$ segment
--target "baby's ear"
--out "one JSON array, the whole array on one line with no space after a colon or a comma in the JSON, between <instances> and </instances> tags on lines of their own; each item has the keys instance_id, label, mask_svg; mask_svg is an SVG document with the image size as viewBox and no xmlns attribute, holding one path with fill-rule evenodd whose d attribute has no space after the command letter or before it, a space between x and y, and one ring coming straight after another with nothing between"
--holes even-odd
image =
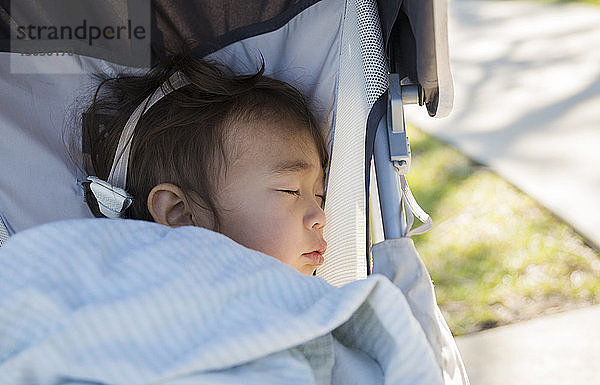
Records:
<instances>
[{"instance_id":1,"label":"baby's ear","mask_svg":"<svg viewBox=\"0 0 600 385\"><path fill-rule=\"evenodd\" d=\"M185 198L183 191L178 187L172 184L167 183L163 183L154 187L149 194L147 202L148 209L153 218L156 223L160 223L172 227L176 227L189 225L193 225L192 213Z\"/></svg>"},{"instance_id":2,"label":"baby's ear","mask_svg":"<svg viewBox=\"0 0 600 385\"><path fill-rule=\"evenodd\" d=\"M196 204L189 202L186 198L184 193L178 186L168 183L163 183L154 187L149 194L147 202L148 209L155 222L159 223L172 227L176 227L189 225L193 225L214 230L214 219L212 213L207 209L200 207ZM195 197L194 200L201 200L200 197ZM194 204L194 207L189 206Z\"/></svg>"}]
</instances>

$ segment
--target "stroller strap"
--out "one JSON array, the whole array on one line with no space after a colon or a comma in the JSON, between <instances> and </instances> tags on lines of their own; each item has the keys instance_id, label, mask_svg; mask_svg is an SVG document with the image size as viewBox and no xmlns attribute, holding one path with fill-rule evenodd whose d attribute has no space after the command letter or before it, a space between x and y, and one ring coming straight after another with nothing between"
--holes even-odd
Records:
<instances>
[{"instance_id":1,"label":"stroller strap","mask_svg":"<svg viewBox=\"0 0 600 385\"><path fill-rule=\"evenodd\" d=\"M400 179L401 187L402 199L407 215L408 224L407 228L408 230L406 236L420 235L430 230L433 226L433 222L431 218L420 206L414 197L407 182L405 175L399 175ZM411 229L415 216L424 224L413 229Z\"/></svg>"}]
</instances>

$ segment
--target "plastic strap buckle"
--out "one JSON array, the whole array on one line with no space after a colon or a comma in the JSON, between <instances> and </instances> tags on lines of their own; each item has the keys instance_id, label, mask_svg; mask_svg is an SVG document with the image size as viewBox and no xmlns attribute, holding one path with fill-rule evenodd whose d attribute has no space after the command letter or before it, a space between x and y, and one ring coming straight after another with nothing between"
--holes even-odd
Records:
<instances>
[{"instance_id":1,"label":"plastic strap buckle","mask_svg":"<svg viewBox=\"0 0 600 385\"><path fill-rule=\"evenodd\" d=\"M400 181L400 187L402 199L402 203L407 220L407 228L405 236L410 236L424 233L433 227L433 223L431 217L424 211L416 201L411 191L405 176L409 172L411 163L411 153L409 140L406 134L406 126L404 118L404 104L416 104L423 105L423 94L422 89L419 85L409 84L402 85L398 74L390 74L390 82L388 94L388 98L387 131L390 155L390 159L397 171ZM423 224L415 229L411 229L414 217L418 218Z\"/></svg>"},{"instance_id":2,"label":"plastic strap buckle","mask_svg":"<svg viewBox=\"0 0 600 385\"><path fill-rule=\"evenodd\" d=\"M423 104L422 90L419 85L410 84L402 85L398 74L390 74L390 82L388 94L388 112L387 116L388 122L388 139L390 154L390 159L400 175L405 175L409 172L411 160L410 144L406 132L403 104Z\"/></svg>"}]
</instances>

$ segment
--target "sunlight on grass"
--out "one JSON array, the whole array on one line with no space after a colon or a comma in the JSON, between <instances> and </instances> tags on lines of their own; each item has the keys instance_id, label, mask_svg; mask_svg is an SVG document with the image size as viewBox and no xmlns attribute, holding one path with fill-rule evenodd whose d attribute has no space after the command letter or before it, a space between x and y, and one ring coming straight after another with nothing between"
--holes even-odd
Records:
<instances>
[{"instance_id":1,"label":"sunlight on grass","mask_svg":"<svg viewBox=\"0 0 600 385\"><path fill-rule=\"evenodd\" d=\"M536 0L538 1L548 3L555 3L559 4L564 3L580 3L589 4L593 5L600 6L600 0Z\"/></svg>"},{"instance_id":2,"label":"sunlight on grass","mask_svg":"<svg viewBox=\"0 0 600 385\"><path fill-rule=\"evenodd\" d=\"M414 128L408 127L414 161L408 179L415 196L424 209L432 216L435 226L429 233L414 237L416 245L432 276L440 306L453 332L458 335L534 317L543 314L585 305L600 303L600 255L585 245L583 241L571 228L529 197L486 168L474 163L454 149Z\"/></svg>"},{"instance_id":3,"label":"sunlight on grass","mask_svg":"<svg viewBox=\"0 0 600 385\"><path fill-rule=\"evenodd\" d=\"M600 0L549 0L547 1L562 3L575 3L573 2L581 3L585 3L593 5L600 6Z\"/></svg>"}]
</instances>

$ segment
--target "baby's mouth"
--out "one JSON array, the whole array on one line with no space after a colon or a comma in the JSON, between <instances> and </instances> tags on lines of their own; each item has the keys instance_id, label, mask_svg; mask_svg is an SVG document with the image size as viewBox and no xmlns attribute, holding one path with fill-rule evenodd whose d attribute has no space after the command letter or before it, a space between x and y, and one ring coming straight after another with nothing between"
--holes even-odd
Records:
<instances>
[{"instance_id":1,"label":"baby's mouth","mask_svg":"<svg viewBox=\"0 0 600 385\"><path fill-rule=\"evenodd\" d=\"M310 260L312 265L317 266L321 266L324 262L324 258L320 252L316 251L312 251L312 252L302 254L302 256Z\"/></svg>"}]
</instances>

